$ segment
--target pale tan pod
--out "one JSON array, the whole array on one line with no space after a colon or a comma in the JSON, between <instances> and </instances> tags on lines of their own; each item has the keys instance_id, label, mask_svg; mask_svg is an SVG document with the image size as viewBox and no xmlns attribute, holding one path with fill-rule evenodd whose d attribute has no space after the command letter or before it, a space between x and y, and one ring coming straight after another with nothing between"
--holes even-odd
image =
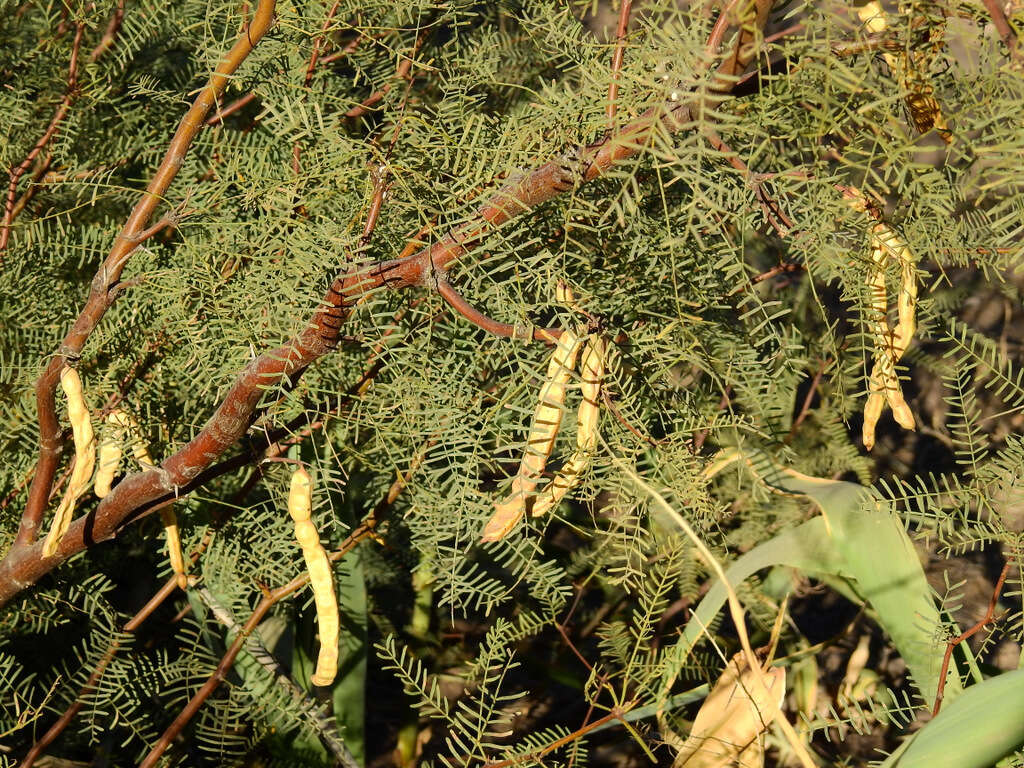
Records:
<instances>
[{"instance_id":1,"label":"pale tan pod","mask_svg":"<svg viewBox=\"0 0 1024 768\"><path fill-rule=\"evenodd\" d=\"M482 542L497 541L507 535L526 512L527 507L532 501L536 487L542 475L560 429L566 392L579 351L580 339L572 330L563 330L549 363L545 381L541 389L518 473L514 479L508 496L495 504L495 510L485 527L481 538Z\"/></svg>"},{"instance_id":2,"label":"pale tan pod","mask_svg":"<svg viewBox=\"0 0 1024 768\"><path fill-rule=\"evenodd\" d=\"M888 403L897 422L906 429L915 429L915 421L911 410L904 399L895 364L905 352L916 329L915 312L917 293L916 273L913 254L901 236L886 224L879 222L871 228L872 266L868 274L869 306L872 312L875 361L870 378L868 403L865 407L863 433L866 450L873 448L875 427L884 402ZM888 257L900 264L901 284L897 300L898 324L895 330L890 329L886 316L888 305L884 281L884 263Z\"/></svg>"},{"instance_id":3,"label":"pale tan pod","mask_svg":"<svg viewBox=\"0 0 1024 768\"><path fill-rule=\"evenodd\" d=\"M312 486L309 474L302 467L292 474L289 494L288 511L295 525L295 536L302 549L314 597L320 640L317 662L311 681L316 686L327 686L333 682L337 673L338 655L339 614L333 576L327 555L321 544L315 527L311 520L312 500Z\"/></svg>"},{"instance_id":4,"label":"pale tan pod","mask_svg":"<svg viewBox=\"0 0 1024 768\"><path fill-rule=\"evenodd\" d=\"M77 370L65 365L60 376L61 386L67 398L69 420L71 424L75 453L74 465L64 494L58 506L42 549L43 554L46 558L54 555L61 540L69 528L76 501L90 485L96 458L95 438L88 409L84 399L82 382Z\"/></svg>"},{"instance_id":5,"label":"pale tan pod","mask_svg":"<svg viewBox=\"0 0 1024 768\"><path fill-rule=\"evenodd\" d=\"M573 454L549 484L538 494L531 511L532 516L541 516L557 506L571 488L575 486L581 474L590 463L597 445L600 416L600 398L605 366L606 341L597 334L589 339L581 360L581 390L582 400L577 412L577 446Z\"/></svg>"},{"instance_id":6,"label":"pale tan pod","mask_svg":"<svg viewBox=\"0 0 1024 768\"><path fill-rule=\"evenodd\" d=\"M118 408L107 415L107 427L104 438L100 445L98 453L98 464L94 481L94 492L98 498L105 498L109 493L122 456L122 443L124 436L124 429Z\"/></svg>"},{"instance_id":7,"label":"pale tan pod","mask_svg":"<svg viewBox=\"0 0 1024 768\"><path fill-rule=\"evenodd\" d=\"M184 590L187 588L188 582L186 563L182 552L180 530L175 512L171 505L160 510L161 521L163 525L169 562L179 587ZM156 468L138 424L132 415L117 408L108 417L108 421L121 427L134 457L142 469L148 471Z\"/></svg>"},{"instance_id":8,"label":"pale tan pod","mask_svg":"<svg viewBox=\"0 0 1024 768\"><path fill-rule=\"evenodd\" d=\"M780 713L786 686L786 672L784 667L772 667L765 671L756 671L749 668L741 652L733 657L705 700L697 714L690 734L682 746L673 764L673 768L719 768L756 765L759 739L772 722ZM755 763L747 762L754 757Z\"/></svg>"},{"instance_id":9,"label":"pale tan pod","mask_svg":"<svg viewBox=\"0 0 1024 768\"><path fill-rule=\"evenodd\" d=\"M880 392L870 392L864 408L862 434L863 442L866 450L871 451L875 442L875 431L877 423L881 415L885 402L885 396Z\"/></svg>"}]
</instances>

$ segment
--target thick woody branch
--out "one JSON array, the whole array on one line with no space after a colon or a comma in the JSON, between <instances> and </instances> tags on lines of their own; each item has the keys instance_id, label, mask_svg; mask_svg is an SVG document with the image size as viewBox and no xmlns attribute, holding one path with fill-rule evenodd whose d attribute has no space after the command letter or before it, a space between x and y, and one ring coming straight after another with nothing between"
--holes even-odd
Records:
<instances>
[{"instance_id":1,"label":"thick woody branch","mask_svg":"<svg viewBox=\"0 0 1024 768\"><path fill-rule=\"evenodd\" d=\"M94 277L86 304L36 384L36 396L39 427L40 453L26 507L14 545L16 549L33 543L43 517L60 454L60 426L56 416L55 393L61 369L67 362L77 359L87 340L113 302L111 291L140 241L138 236L145 231L153 214L182 165L185 154L232 75L271 26L274 16L275 0L261 0L252 22L243 32L181 121L164 158L143 195L130 214L110 253L101 265Z\"/></svg>"},{"instance_id":2,"label":"thick woody branch","mask_svg":"<svg viewBox=\"0 0 1024 768\"><path fill-rule=\"evenodd\" d=\"M265 392L330 352L338 342L341 327L359 298L383 288L400 289L415 286L432 287L435 279L499 226L568 191L597 178L618 163L641 152L655 132L693 129L703 110L724 99L757 50L756 42L771 7L771 0L758 0L750 15L740 20L732 49L701 91L689 101L650 109L618 133L544 165L506 184L483 202L474 217L433 244L405 257L354 267L337 277L305 329L288 343L251 361L229 390L224 401L195 438L155 470L127 476L90 514L73 522L54 556L43 559L40 544L32 544L57 464L59 428L54 414L53 387L67 353L56 355L40 382L41 433L49 442L42 453L21 532L13 549L0 565L0 606L72 555L99 541L112 538L123 524L152 511L153 505L182 492L246 433L253 414ZM76 354L103 312L92 317L88 312L90 304L68 336L70 351ZM722 14L734 14L740 2L736 0ZM718 40L724 39L727 30L717 31ZM43 424L44 405L50 421Z\"/></svg>"}]
</instances>

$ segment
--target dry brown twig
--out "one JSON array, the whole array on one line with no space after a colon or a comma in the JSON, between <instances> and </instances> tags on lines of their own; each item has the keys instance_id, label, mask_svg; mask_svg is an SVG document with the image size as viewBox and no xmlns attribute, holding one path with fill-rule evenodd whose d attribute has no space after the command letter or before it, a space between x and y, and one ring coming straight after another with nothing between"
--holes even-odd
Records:
<instances>
[{"instance_id":1,"label":"dry brown twig","mask_svg":"<svg viewBox=\"0 0 1024 768\"><path fill-rule=\"evenodd\" d=\"M78 75L79 57L82 38L85 27L84 22L78 22L70 56L65 94L47 128L22 162L9 171L9 180L3 218L0 222L0 265L2 265L2 254L8 246L14 217L18 183L39 155L47 146L56 134L67 115L78 93ZM48 167L48 163L43 163L44 167ZM54 378L54 388L56 385L56 378Z\"/></svg>"},{"instance_id":2,"label":"dry brown twig","mask_svg":"<svg viewBox=\"0 0 1024 768\"><path fill-rule=\"evenodd\" d=\"M998 602L1010 570L1014 562L1008 558L998 578L985 614L983 618L967 630L951 639L947 643L939 676L935 702L932 713L933 717L939 714L944 696L944 690L947 680L952 653L956 646L965 641L971 637L993 621Z\"/></svg>"}]
</instances>

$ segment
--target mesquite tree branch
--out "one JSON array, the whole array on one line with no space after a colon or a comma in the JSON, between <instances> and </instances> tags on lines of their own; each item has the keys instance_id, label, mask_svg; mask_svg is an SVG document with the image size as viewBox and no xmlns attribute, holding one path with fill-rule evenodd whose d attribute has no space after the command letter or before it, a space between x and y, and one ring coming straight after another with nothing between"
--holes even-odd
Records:
<instances>
[{"instance_id":1,"label":"mesquite tree branch","mask_svg":"<svg viewBox=\"0 0 1024 768\"><path fill-rule=\"evenodd\" d=\"M28 499L14 546L16 550L33 543L44 514L61 449L59 423L56 416L55 393L61 369L67 362L77 359L87 340L112 304L111 288L117 283L130 257L139 244L138 236L145 230L153 214L182 165L185 154L232 75L273 23L276 0L261 0L251 24L245 29L181 121L164 158L142 196L131 212L112 249L94 276L86 304L37 382L36 393L40 451Z\"/></svg>"},{"instance_id":2,"label":"mesquite tree branch","mask_svg":"<svg viewBox=\"0 0 1024 768\"><path fill-rule=\"evenodd\" d=\"M431 284L483 238L505 223L601 175L620 162L638 154L655 132L692 130L705 110L727 97L738 75L743 72L757 51L756 41L771 9L771 0L757 0L749 16L736 18L739 0L733 0L715 25L709 49L716 53L729 29L738 29L733 44L706 84L687 101L651 108L617 133L544 164L500 188L483 202L471 219L431 245L405 257L352 267L337 277L306 327L287 343L256 358L240 373L219 407L196 436L158 468L126 477L91 513L73 522L54 556L43 559L40 544L31 544L42 514L59 453L59 426L56 421L53 393L63 360L78 352L106 309L107 282L98 293L95 286L87 307L70 332L60 354L55 355L39 383L40 425L43 448L18 540L0 565L0 606L69 557L102 540L112 538L123 524L151 512L156 504L187 491L191 484L247 431L252 416L265 392L330 352L338 343L340 328L361 296L384 288L397 289ZM154 196L146 196L154 201L142 217L134 212L125 230L139 231L157 203ZM256 14L269 26L274 0L263 0ZM215 96L210 85L208 104L193 118L197 131ZM130 243L122 236L111 256L131 254ZM244 38L259 39L254 32Z\"/></svg>"}]
</instances>

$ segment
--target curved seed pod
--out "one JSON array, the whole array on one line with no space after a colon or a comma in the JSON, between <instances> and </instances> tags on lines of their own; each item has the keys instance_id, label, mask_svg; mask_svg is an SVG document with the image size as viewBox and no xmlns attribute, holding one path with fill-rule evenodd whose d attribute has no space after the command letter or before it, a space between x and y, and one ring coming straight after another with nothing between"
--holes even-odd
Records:
<instances>
[{"instance_id":1,"label":"curved seed pod","mask_svg":"<svg viewBox=\"0 0 1024 768\"><path fill-rule=\"evenodd\" d=\"M605 366L606 341L597 334L589 339L581 360L581 387L582 401L577 412L577 446L574 453L551 482L538 495L531 511L532 516L541 516L557 506L564 497L576 484L593 457L597 445L600 416L600 398Z\"/></svg>"},{"instance_id":2,"label":"curved seed pod","mask_svg":"<svg viewBox=\"0 0 1024 768\"><path fill-rule=\"evenodd\" d=\"M862 436L867 451L873 447L877 422L884 402L888 402L896 421L905 429L915 429L915 419L904 398L895 365L905 352L916 329L915 313L917 294L917 279L914 255L902 237L885 223L879 222L871 228L872 265L866 279L869 295L868 303L873 316L872 320L875 348L874 355L875 361L869 380L869 398L865 406ZM901 282L897 300L898 323L895 329L890 329L887 318L888 302L885 288L884 269L887 258L895 261L900 265Z\"/></svg>"},{"instance_id":3,"label":"curved seed pod","mask_svg":"<svg viewBox=\"0 0 1024 768\"><path fill-rule=\"evenodd\" d=\"M893 332L892 344L894 360L899 360L905 352L916 330L916 322L915 315L918 290L917 284L916 259L913 253L902 237L890 227L883 223L875 224L872 235L873 239L900 267L901 281L897 299L898 324Z\"/></svg>"},{"instance_id":4,"label":"curved seed pod","mask_svg":"<svg viewBox=\"0 0 1024 768\"><path fill-rule=\"evenodd\" d=\"M580 339L573 331L564 330L548 365L546 381L542 387L518 473L514 479L509 495L502 501L496 503L494 513L486 525L481 540L485 542L500 540L512 529L525 513L544 470L560 428L566 391L578 355Z\"/></svg>"},{"instance_id":5,"label":"curved seed pod","mask_svg":"<svg viewBox=\"0 0 1024 768\"><path fill-rule=\"evenodd\" d=\"M320 646L315 670L310 681L316 686L327 686L333 682L337 673L338 655L339 613L331 568L325 551L320 543L319 536L311 520L312 498L311 478L304 468L299 468L292 474L288 504L288 511L295 525L295 536L302 549L313 592L320 638Z\"/></svg>"},{"instance_id":6,"label":"curved seed pod","mask_svg":"<svg viewBox=\"0 0 1024 768\"><path fill-rule=\"evenodd\" d=\"M89 412L84 400L81 378L75 369L65 365L60 376L61 386L67 398L69 419L71 423L75 450L75 461L67 487L55 513L51 526L43 545L43 555L49 557L55 553L60 542L69 527L73 514L76 501L89 486L94 468L96 456L95 439Z\"/></svg>"},{"instance_id":7,"label":"curved seed pod","mask_svg":"<svg viewBox=\"0 0 1024 768\"><path fill-rule=\"evenodd\" d=\"M188 584L186 564L182 552L180 530L172 505L160 509L160 516L164 529L169 562L179 587L183 590L187 589ZM116 408L108 417L109 422L120 427L127 438L134 458L143 470L151 470L157 467L150 454L137 422L129 413Z\"/></svg>"},{"instance_id":8,"label":"curved seed pod","mask_svg":"<svg viewBox=\"0 0 1024 768\"><path fill-rule=\"evenodd\" d=\"M94 493L99 498L104 498L110 492L113 479L116 475L122 454L121 444L124 437L124 427L120 409L116 409L107 416L107 428L104 439L101 443L98 452L98 464L94 481Z\"/></svg>"}]
</instances>

